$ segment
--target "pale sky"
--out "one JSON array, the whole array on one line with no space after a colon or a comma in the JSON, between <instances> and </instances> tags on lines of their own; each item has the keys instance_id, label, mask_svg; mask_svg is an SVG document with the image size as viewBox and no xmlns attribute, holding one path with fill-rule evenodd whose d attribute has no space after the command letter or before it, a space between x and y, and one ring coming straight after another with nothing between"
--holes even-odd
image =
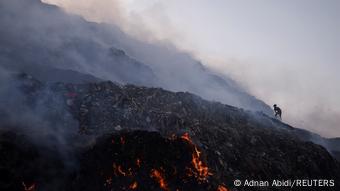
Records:
<instances>
[{"instance_id":1,"label":"pale sky","mask_svg":"<svg viewBox=\"0 0 340 191\"><path fill-rule=\"evenodd\" d=\"M340 0L166 0L44 0L45 2L54 3L64 8L69 12L82 15L89 20L103 22L113 22L119 25L127 32L141 39L154 40L166 40L171 42L179 48L189 52L207 66L218 72L232 77L246 88L250 93L263 100L269 105L278 104L283 110L284 121L295 126L308 129L327 137L340 136Z\"/></svg>"}]
</instances>

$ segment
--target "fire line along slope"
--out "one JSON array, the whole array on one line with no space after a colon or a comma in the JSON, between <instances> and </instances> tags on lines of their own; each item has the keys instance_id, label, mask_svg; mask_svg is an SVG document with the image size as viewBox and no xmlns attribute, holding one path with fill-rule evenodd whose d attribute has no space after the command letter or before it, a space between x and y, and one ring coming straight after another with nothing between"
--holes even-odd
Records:
<instances>
[{"instance_id":1,"label":"fire line along slope","mask_svg":"<svg viewBox=\"0 0 340 191\"><path fill-rule=\"evenodd\" d=\"M28 108L60 108L50 113L34 112L44 121L52 120L60 122L46 133L46 129L36 130L33 122L22 124L8 120L16 113L2 112L6 118L1 119L1 143L0 152L3 157L0 162L0 169L9 179L0 184L1 190L10 190L22 186L22 182L39 190L185 190L243 190L243 188L234 188L233 183L235 179L245 180L304 179L334 179L337 187L340 180L340 163L323 147L300 138L300 131L263 114L247 111L230 106L204 100L192 94L181 92L174 93L158 88L150 88L128 85L124 86L110 82L80 84L60 83L42 83L26 75L20 75L17 85ZM244 190L258 190L258 188L247 188ZM41 94L46 102L41 103ZM261 190L274 190L268 187ZM336 186L328 190L337 190ZM283 187L276 190L287 190ZM7 110L1 106L1 110Z\"/></svg>"}]
</instances>

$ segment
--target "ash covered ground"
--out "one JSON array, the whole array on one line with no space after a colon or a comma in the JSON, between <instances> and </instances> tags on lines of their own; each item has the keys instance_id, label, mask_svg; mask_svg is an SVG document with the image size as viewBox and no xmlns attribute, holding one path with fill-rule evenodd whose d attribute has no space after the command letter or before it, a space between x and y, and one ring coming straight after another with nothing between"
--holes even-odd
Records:
<instances>
[{"instance_id":1,"label":"ash covered ground","mask_svg":"<svg viewBox=\"0 0 340 191\"><path fill-rule=\"evenodd\" d=\"M248 111L215 102L206 101L190 93L179 92L175 93L156 88L149 88L130 85L121 85L110 82L80 84L60 83L43 83L26 74L22 74L13 80L12 89L6 91L14 100L8 104L15 104L16 110L12 111L13 105L1 109L0 170L3 177L0 182L0 190L179 190L288 190L284 187L259 187L247 188L233 186L233 180L249 180L328 179L334 179L336 185L325 190L337 190L340 179L340 164L324 147L308 141L311 134L287 125L262 113ZM33 120L29 114L40 117Z\"/></svg>"}]
</instances>

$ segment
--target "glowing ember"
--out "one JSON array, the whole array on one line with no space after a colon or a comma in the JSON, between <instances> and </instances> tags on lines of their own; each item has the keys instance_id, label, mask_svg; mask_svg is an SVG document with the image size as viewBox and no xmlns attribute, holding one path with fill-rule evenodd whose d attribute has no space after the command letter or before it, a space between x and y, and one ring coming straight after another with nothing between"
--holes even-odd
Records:
<instances>
[{"instance_id":1,"label":"glowing ember","mask_svg":"<svg viewBox=\"0 0 340 191\"><path fill-rule=\"evenodd\" d=\"M229 191L225 186L221 185L219 185L217 189L217 191Z\"/></svg>"},{"instance_id":2,"label":"glowing ember","mask_svg":"<svg viewBox=\"0 0 340 191\"><path fill-rule=\"evenodd\" d=\"M34 182L31 186L27 186L23 181L22 184L24 188L25 191L34 191L36 188L36 186Z\"/></svg>"},{"instance_id":3,"label":"glowing ember","mask_svg":"<svg viewBox=\"0 0 340 191\"><path fill-rule=\"evenodd\" d=\"M192 155L192 164L194 167L197 173L192 172L189 173L190 176L193 173L196 177L197 178L202 181L206 181L207 177L210 175L212 175L213 174L209 172L209 170L208 166L203 163L200 159L200 156L201 152L197 149L196 145L194 145L188 133L185 133L180 137L184 140L188 142L192 145L194 146L194 152Z\"/></svg>"},{"instance_id":4,"label":"glowing ember","mask_svg":"<svg viewBox=\"0 0 340 191\"><path fill-rule=\"evenodd\" d=\"M119 165L117 166L114 162L113 164L113 168L114 172L116 175L120 175L127 176L127 173L123 171L121 166Z\"/></svg>"},{"instance_id":5,"label":"glowing ember","mask_svg":"<svg viewBox=\"0 0 340 191\"><path fill-rule=\"evenodd\" d=\"M167 184L161 172L155 169L152 169L151 172L150 176L156 180L159 184L161 189L166 190L170 190L167 188Z\"/></svg>"},{"instance_id":6,"label":"glowing ember","mask_svg":"<svg viewBox=\"0 0 340 191\"><path fill-rule=\"evenodd\" d=\"M132 190L137 189L138 185L138 183L136 181L132 183L129 187L129 189L134 189Z\"/></svg>"},{"instance_id":7,"label":"glowing ember","mask_svg":"<svg viewBox=\"0 0 340 191\"><path fill-rule=\"evenodd\" d=\"M119 167L117 168L119 173L123 175L124 176L126 176L126 173L122 170L121 166L117 166Z\"/></svg>"},{"instance_id":8,"label":"glowing ember","mask_svg":"<svg viewBox=\"0 0 340 191\"><path fill-rule=\"evenodd\" d=\"M181 137L183 139L192 144L193 144L191 139L188 133L184 133Z\"/></svg>"},{"instance_id":9,"label":"glowing ember","mask_svg":"<svg viewBox=\"0 0 340 191\"><path fill-rule=\"evenodd\" d=\"M141 165L141 161L138 157L136 160L136 164L139 168Z\"/></svg>"}]
</instances>

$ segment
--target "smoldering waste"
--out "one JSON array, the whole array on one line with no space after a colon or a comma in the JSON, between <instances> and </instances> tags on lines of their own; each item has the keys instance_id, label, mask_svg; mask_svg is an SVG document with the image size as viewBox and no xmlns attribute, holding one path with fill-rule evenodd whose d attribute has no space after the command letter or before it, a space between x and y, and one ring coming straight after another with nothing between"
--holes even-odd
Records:
<instances>
[{"instance_id":1,"label":"smoldering waste","mask_svg":"<svg viewBox=\"0 0 340 191\"><path fill-rule=\"evenodd\" d=\"M175 93L156 88L150 88L128 85L124 86L110 82L79 84L53 83L45 84L22 74L18 80L18 86L25 98L23 104L34 108L38 104L51 108L62 107L43 116L45 120L58 119L58 124L52 134L46 134L29 127L22 128L17 124L3 118L0 138L0 172L7 179L0 179L0 190L174 190L244 190L233 186L233 180L238 179L270 180L274 179L313 178L334 179L339 182L339 163L323 147L301 139L296 134L296 129L285 125L278 121L260 113L251 112L214 102L209 102L189 93ZM262 188L262 190L284 190L287 188ZM15 114L7 112L7 118L13 118ZM41 104L41 94L47 101ZM62 137L53 134L63 132ZM253 191L259 188L245 188ZM46 144L46 139L53 142Z\"/></svg>"}]
</instances>

